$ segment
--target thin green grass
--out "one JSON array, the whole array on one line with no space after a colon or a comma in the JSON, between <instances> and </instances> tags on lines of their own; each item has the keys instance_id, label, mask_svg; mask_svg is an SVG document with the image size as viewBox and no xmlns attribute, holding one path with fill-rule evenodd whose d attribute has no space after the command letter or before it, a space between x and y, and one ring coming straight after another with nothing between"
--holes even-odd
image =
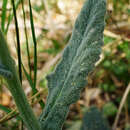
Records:
<instances>
[{"instance_id":1,"label":"thin green grass","mask_svg":"<svg viewBox=\"0 0 130 130\"><path fill-rule=\"evenodd\" d=\"M2 110L7 113L11 112L11 110L9 108L4 106L0 104L0 110Z\"/></svg>"},{"instance_id":2,"label":"thin green grass","mask_svg":"<svg viewBox=\"0 0 130 130\"><path fill-rule=\"evenodd\" d=\"M26 48L28 61L28 65L30 77L32 76L31 67L31 63L30 58L31 60L30 55L30 53L28 39L27 30L26 23L26 19L24 6L24 2L25 1L21 0L22 6L23 15L24 25L24 29L26 40Z\"/></svg>"},{"instance_id":3,"label":"thin green grass","mask_svg":"<svg viewBox=\"0 0 130 130\"><path fill-rule=\"evenodd\" d=\"M0 110L1 110L7 113L11 113L9 112L13 111L9 108L0 104ZM17 121L18 120L22 120L20 116L16 116ZM15 113L11 116L16 115L16 111Z\"/></svg>"},{"instance_id":4,"label":"thin green grass","mask_svg":"<svg viewBox=\"0 0 130 130\"><path fill-rule=\"evenodd\" d=\"M33 40L34 46L34 89L36 87L37 75L37 43L36 38L34 25L33 18L32 10L31 1L29 0L29 4L30 16L30 21L32 33Z\"/></svg>"},{"instance_id":5,"label":"thin green grass","mask_svg":"<svg viewBox=\"0 0 130 130\"><path fill-rule=\"evenodd\" d=\"M37 93L38 91L36 87L37 77L37 43L35 33L33 18L31 3L31 1L29 1L30 17L30 21L32 33L33 40L34 46L34 81L32 81L32 79L31 74L32 76L31 69L30 56L29 47L28 40L27 31L26 24L25 19L26 21L25 14L24 6L24 2L25 1L21 0L23 13L25 30L26 40L27 51L28 57L29 75L25 68L23 64L22 63L23 70L28 81L32 89L33 95ZM43 109L45 105L43 101L41 101L43 100L39 101L39 103L42 109ZM39 97L40 96L36 97L39 98Z\"/></svg>"},{"instance_id":6,"label":"thin green grass","mask_svg":"<svg viewBox=\"0 0 130 130\"><path fill-rule=\"evenodd\" d=\"M0 51L0 59L3 65L7 67L5 68L9 68L8 69L12 74L12 79L6 78L4 79L6 80L8 84L8 88L10 91L12 95L15 100L15 102L20 113L20 115L22 118L28 129L33 130L40 130L40 126L34 113L32 110L31 106L30 106L26 96L20 82L19 77L17 73L16 66L15 68L15 63L10 54L10 52L8 48L7 43L1 31L1 28L0 31L0 46L1 44Z\"/></svg>"},{"instance_id":7,"label":"thin green grass","mask_svg":"<svg viewBox=\"0 0 130 130\"><path fill-rule=\"evenodd\" d=\"M12 20L14 15L12 10L10 14L8 17L8 22L6 27L4 33L7 34L9 27L10 24ZM16 0L15 4L15 8L17 11L17 9L20 4L21 0ZM5 0L3 0L3 1L4 1Z\"/></svg>"},{"instance_id":8,"label":"thin green grass","mask_svg":"<svg viewBox=\"0 0 130 130\"><path fill-rule=\"evenodd\" d=\"M22 63L23 70L26 77L28 81L30 86L31 86L33 94L33 95L37 93L38 91L36 87L34 87L34 85L30 76L26 70L23 64ZM45 103L41 100L40 99L39 103L42 109L45 107ZM37 99L41 97L39 96L37 96Z\"/></svg>"},{"instance_id":9,"label":"thin green grass","mask_svg":"<svg viewBox=\"0 0 130 130\"><path fill-rule=\"evenodd\" d=\"M13 11L15 22L16 33L17 43L17 48L18 62L19 76L21 82L22 84L22 71L21 60L22 62L21 58L21 54L20 43L19 30L17 18L16 10L14 0L11 0L12 5L13 7Z\"/></svg>"},{"instance_id":10,"label":"thin green grass","mask_svg":"<svg viewBox=\"0 0 130 130\"><path fill-rule=\"evenodd\" d=\"M1 27L3 33L5 30L5 26L6 18L7 6L8 0L3 0L2 9L1 22Z\"/></svg>"}]
</instances>

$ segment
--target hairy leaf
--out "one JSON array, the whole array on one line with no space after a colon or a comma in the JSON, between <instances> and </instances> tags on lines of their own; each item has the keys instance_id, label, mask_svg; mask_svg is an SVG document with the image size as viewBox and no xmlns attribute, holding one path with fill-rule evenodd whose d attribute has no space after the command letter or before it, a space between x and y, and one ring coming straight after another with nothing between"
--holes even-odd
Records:
<instances>
[{"instance_id":1,"label":"hairy leaf","mask_svg":"<svg viewBox=\"0 0 130 130\"><path fill-rule=\"evenodd\" d=\"M104 17L106 10L106 0L89 0L85 1L84 5L76 21L72 34L72 36L67 47L65 48L63 56L60 62L57 66L54 72L47 77L48 83L49 93L46 106L44 110L39 119L42 126L42 129L47 130L60 130L66 118L69 108L70 105L78 100L80 95L80 92L85 86L87 84L86 77L92 70L93 69L96 62L99 58L99 56L101 52L101 47L103 44L103 40L104 21Z\"/></svg>"},{"instance_id":2,"label":"hairy leaf","mask_svg":"<svg viewBox=\"0 0 130 130\"><path fill-rule=\"evenodd\" d=\"M17 73L17 72L14 60L13 59L10 54L7 43L0 28L0 75L2 75L6 80L8 84L8 88L10 91L12 95L15 100L15 102L22 118L24 122L29 130L41 130L39 123L36 118L36 117L33 112L28 102L27 97L26 97L20 82L19 77Z\"/></svg>"},{"instance_id":3,"label":"hairy leaf","mask_svg":"<svg viewBox=\"0 0 130 130\"><path fill-rule=\"evenodd\" d=\"M85 114L83 119L83 123L81 129L79 130L110 130L107 120L104 118L102 113L95 107L91 107Z\"/></svg>"}]
</instances>

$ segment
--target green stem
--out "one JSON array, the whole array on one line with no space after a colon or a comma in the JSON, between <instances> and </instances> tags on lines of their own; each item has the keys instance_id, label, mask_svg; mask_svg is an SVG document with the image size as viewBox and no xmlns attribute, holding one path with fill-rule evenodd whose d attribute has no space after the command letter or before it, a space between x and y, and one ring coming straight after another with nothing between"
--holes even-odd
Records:
<instances>
[{"instance_id":1,"label":"green stem","mask_svg":"<svg viewBox=\"0 0 130 130\"><path fill-rule=\"evenodd\" d=\"M7 6L8 0L3 0L2 7L1 21L1 28L4 33L6 19Z\"/></svg>"},{"instance_id":2,"label":"green stem","mask_svg":"<svg viewBox=\"0 0 130 130\"><path fill-rule=\"evenodd\" d=\"M28 64L30 77L32 76L31 69L31 63L30 58L31 60L30 55L29 44L28 39L27 28L26 23L26 19L24 6L24 2L25 1L21 0L22 6L23 15L24 25L24 29L26 40L26 46L27 54L28 58L27 56L28 60Z\"/></svg>"},{"instance_id":3,"label":"green stem","mask_svg":"<svg viewBox=\"0 0 130 130\"><path fill-rule=\"evenodd\" d=\"M13 76L14 77L10 79L6 79L6 80L8 84L8 88L10 91L12 95L13 96L16 103L18 109L22 118L28 129L29 130L40 130L40 126L30 106L28 102L24 92L21 85L16 69L14 60L12 58L10 55L9 49L8 49L6 41L4 38L3 34L2 33L0 29L0 60L3 65L7 68L8 68L9 71L12 72Z\"/></svg>"},{"instance_id":4,"label":"green stem","mask_svg":"<svg viewBox=\"0 0 130 130\"><path fill-rule=\"evenodd\" d=\"M4 34L7 34L9 27L10 24L13 18L13 12L12 10L8 17L8 20L7 25L5 29ZM15 8L17 9L20 4L20 1L22 0L16 0L15 3Z\"/></svg>"},{"instance_id":5,"label":"green stem","mask_svg":"<svg viewBox=\"0 0 130 130\"><path fill-rule=\"evenodd\" d=\"M17 44L17 49L18 61L18 65L19 67L18 66L19 70L19 75L21 83L22 85L22 73L21 60L21 52L20 43L19 30L17 18L15 5L14 0L11 0L13 8L13 12L15 21L15 26L16 30L15 28L16 32Z\"/></svg>"},{"instance_id":6,"label":"green stem","mask_svg":"<svg viewBox=\"0 0 130 130\"><path fill-rule=\"evenodd\" d=\"M34 24L33 19L32 8L31 4L31 0L29 0L29 5L30 15L30 19L32 34L34 46L34 88L36 88L37 76L37 44L35 32Z\"/></svg>"}]
</instances>

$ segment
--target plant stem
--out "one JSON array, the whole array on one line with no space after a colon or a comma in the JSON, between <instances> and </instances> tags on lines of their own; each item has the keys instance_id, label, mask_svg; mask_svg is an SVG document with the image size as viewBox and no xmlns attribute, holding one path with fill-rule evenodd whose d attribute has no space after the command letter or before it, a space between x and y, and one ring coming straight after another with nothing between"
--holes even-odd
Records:
<instances>
[{"instance_id":1,"label":"plant stem","mask_svg":"<svg viewBox=\"0 0 130 130\"><path fill-rule=\"evenodd\" d=\"M1 28L4 33L5 27L6 16L7 6L8 0L3 0L2 7L1 21Z\"/></svg>"},{"instance_id":2,"label":"plant stem","mask_svg":"<svg viewBox=\"0 0 130 130\"><path fill-rule=\"evenodd\" d=\"M34 89L36 87L37 77L37 44L35 32L34 24L33 19L32 8L31 4L31 0L29 0L29 5L30 15L30 19L32 34L34 46Z\"/></svg>"},{"instance_id":3,"label":"plant stem","mask_svg":"<svg viewBox=\"0 0 130 130\"><path fill-rule=\"evenodd\" d=\"M11 9L11 12L8 17L7 26L6 25L4 33L7 34L9 27L10 24L13 18L13 11ZM15 3L15 8L17 9L20 4L20 1L22 0L16 0Z\"/></svg>"},{"instance_id":4,"label":"plant stem","mask_svg":"<svg viewBox=\"0 0 130 130\"><path fill-rule=\"evenodd\" d=\"M6 80L8 84L8 88L10 91L16 103L18 109L22 118L28 129L29 130L40 130L40 126L30 106L23 90L17 73L15 63L11 56L10 55L9 49L8 49L6 41L4 38L3 34L2 33L0 29L0 60L3 65L7 68L8 68L9 71L12 72L13 76L14 77L10 79L6 79Z\"/></svg>"},{"instance_id":5,"label":"plant stem","mask_svg":"<svg viewBox=\"0 0 130 130\"><path fill-rule=\"evenodd\" d=\"M13 12L15 21L15 28L16 32L17 44L17 50L18 60L18 64L19 68L18 66L19 71L19 75L21 83L22 85L22 73L21 60L21 52L20 43L19 30L17 18L15 5L14 0L11 0L13 8Z\"/></svg>"},{"instance_id":6,"label":"plant stem","mask_svg":"<svg viewBox=\"0 0 130 130\"><path fill-rule=\"evenodd\" d=\"M28 63L30 78L32 76L31 69L31 62L30 59L31 61L30 54L29 45L28 41L28 37L26 23L26 19L24 6L24 2L25 1L21 0L22 6L23 16L24 24L24 28L26 40L26 47L28 59Z\"/></svg>"}]
</instances>

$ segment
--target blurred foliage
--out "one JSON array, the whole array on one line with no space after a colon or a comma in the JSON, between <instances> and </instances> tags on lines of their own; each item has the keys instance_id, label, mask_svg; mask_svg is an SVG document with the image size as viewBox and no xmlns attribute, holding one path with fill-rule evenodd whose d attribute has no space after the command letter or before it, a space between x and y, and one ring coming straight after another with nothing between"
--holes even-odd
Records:
<instances>
[{"instance_id":1,"label":"blurred foliage","mask_svg":"<svg viewBox=\"0 0 130 130\"><path fill-rule=\"evenodd\" d=\"M106 117L115 116L118 110L114 103L113 102L110 102L106 103L103 107L103 112L105 116Z\"/></svg>"},{"instance_id":2,"label":"blurred foliage","mask_svg":"<svg viewBox=\"0 0 130 130\"><path fill-rule=\"evenodd\" d=\"M106 120L103 115L102 112L101 112L95 107L90 107L84 115L82 125L80 130L110 130L110 128L107 121Z\"/></svg>"},{"instance_id":3,"label":"blurred foliage","mask_svg":"<svg viewBox=\"0 0 130 130\"><path fill-rule=\"evenodd\" d=\"M34 15L34 23L36 27L38 48L37 47L38 53L38 71L41 71L45 64L53 57L54 57L62 51L67 43L71 35L72 27L74 23L75 18L77 15L84 0L46 0L36 1L32 0L32 7ZM108 119L112 126L111 118L113 122L114 120L121 100L127 86L130 81L130 42L126 40L122 39L118 40L110 36L104 36L104 41L103 58L100 64L96 67L95 74L92 78L93 82L91 86L95 86L101 90L100 96L104 102L100 104L102 105L97 104L102 110L104 114ZM116 33L118 29L118 35L127 36L123 33L128 33L128 38L130 33L129 27L127 27L127 24L125 25L128 30L123 31L124 27L120 27L119 24L122 23L124 24L125 22L129 23L130 9L130 0L108 0L108 10L106 18L106 29L110 30L115 33ZM119 128L123 129L128 130L130 129L129 114L130 116L130 94L129 94L122 113L121 112L121 117L119 123ZM81 118L80 114L83 113L81 108L85 109L85 105L82 104L78 112L77 107L74 107L71 111L69 116L67 122L71 122L74 118L74 121L68 129L71 130L75 129L80 126L77 124L81 124ZM10 45L12 50L15 49L11 46L14 46L14 37L15 32L13 29L12 13L9 1L7 7L7 15L3 17L4 21L3 21L7 28L7 23L11 22L10 29L8 33L7 38L9 38ZM39 81L38 87L47 89L47 82L44 76L54 70L56 62L48 71L38 77ZM27 55L26 48L26 43L25 39L23 35L23 31L21 31L21 38L22 57L26 69L26 59ZM13 130L18 129L19 123L15 120L4 123L4 126ZM28 36L30 51L30 55L32 59L33 55L33 43L30 31L28 26ZM19 20L20 21L22 17L21 10L21 6L19 0L17 0L17 12ZM25 9L27 23L29 19L29 15L28 4L29 3L25 2ZM6 83L2 81L0 84L0 94L4 91L2 86L6 86ZM84 91L81 95L81 100L84 100ZM31 69L33 70L34 66L31 59ZM23 26L20 22L20 29L22 30ZM12 51L12 56L17 52ZM11 106L13 105L8 105L7 109ZM0 11L0 15L4 15ZM92 100L91 104L95 104ZM24 81L27 78L23 77ZM128 120L125 120L128 115ZM10 37L13 37L11 40L10 41ZM0 2L2 6L2 0ZM65 130L66 130L66 126L64 126ZM45 97L48 95L46 93Z\"/></svg>"},{"instance_id":4,"label":"blurred foliage","mask_svg":"<svg viewBox=\"0 0 130 130\"><path fill-rule=\"evenodd\" d=\"M126 124L125 129L126 130L130 130L130 124Z\"/></svg>"}]
</instances>

